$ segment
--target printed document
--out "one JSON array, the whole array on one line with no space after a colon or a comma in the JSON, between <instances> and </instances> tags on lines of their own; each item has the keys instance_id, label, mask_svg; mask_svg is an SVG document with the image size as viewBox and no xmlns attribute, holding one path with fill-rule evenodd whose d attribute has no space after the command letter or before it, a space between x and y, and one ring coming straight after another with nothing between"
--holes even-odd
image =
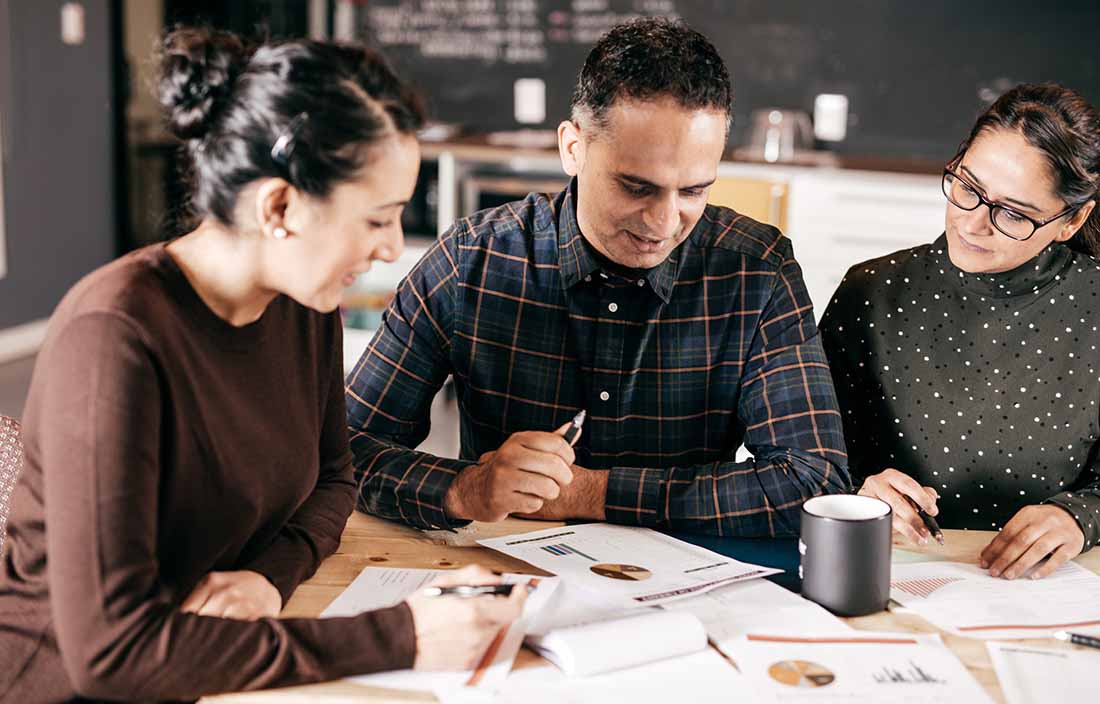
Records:
<instances>
[{"instance_id":1,"label":"printed document","mask_svg":"<svg viewBox=\"0 0 1100 704\"><path fill-rule=\"evenodd\" d=\"M693 614L702 623L711 642L728 655L727 646L738 637L750 632L829 632L852 633L852 628L819 605L767 580L754 580L718 588L699 596L666 604L661 608Z\"/></svg>"},{"instance_id":2,"label":"printed document","mask_svg":"<svg viewBox=\"0 0 1100 704\"><path fill-rule=\"evenodd\" d=\"M914 635L858 631L851 634L747 634L731 644L730 653L756 695L751 701L791 704L821 702L915 704L941 704L945 702L990 703L992 699L936 635Z\"/></svg>"},{"instance_id":3,"label":"printed document","mask_svg":"<svg viewBox=\"0 0 1100 704\"><path fill-rule=\"evenodd\" d=\"M633 704L727 704L750 701L745 692L745 680L730 663L711 647L695 653L650 664L591 677L568 678L554 667L534 667L515 670L504 683L484 688L468 688L435 692L441 704L616 704L622 702Z\"/></svg>"},{"instance_id":4,"label":"printed document","mask_svg":"<svg viewBox=\"0 0 1100 704\"><path fill-rule=\"evenodd\" d=\"M550 598L557 585L557 579L517 574L506 574L503 578L504 582L521 584L534 583L536 588L529 595L521 618L498 634L475 669L464 672L419 672L412 669L359 676L347 679L358 684L395 689L434 690L442 688L457 688L489 685L503 680L507 677L523 639L529 621ZM392 606L400 602L438 576L453 571L445 570L368 567L322 612L321 617L352 616L366 611ZM440 599L458 598L445 596Z\"/></svg>"},{"instance_id":5,"label":"printed document","mask_svg":"<svg viewBox=\"0 0 1100 704\"><path fill-rule=\"evenodd\" d=\"M525 643L571 677L586 676L637 666L702 650L707 647L707 636L699 619L689 612L670 613L655 607L622 609L609 606L592 593L565 582L560 582L546 604L528 623Z\"/></svg>"},{"instance_id":6,"label":"printed document","mask_svg":"<svg viewBox=\"0 0 1100 704\"><path fill-rule=\"evenodd\" d=\"M1097 690L1096 673L1100 665L1100 651L1044 648L999 642L987 642L987 647L999 682L1008 704L1046 704L1051 701L1066 704L1095 700Z\"/></svg>"},{"instance_id":7,"label":"printed document","mask_svg":"<svg viewBox=\"0 0 1100 704\"><path fill-rule=\"evenodd\" d=\"M477 541L482 545L519 559L561 577L563 581L592 593L609 606L628 608L654 606L700 594L720 586L762 577L782 571L738 561L646 528L601 524L582 524Z\"/></svg>"},{"instance_id":8,"label":"printed document","mask_svg":"<svg viewBox=\"0 0 1100 704\"><path fill-rule=\"evenodd\" d=\"M987 571L974 564L940 561L892 566L891 597L895 600L943 630L968 637L984 639L1048 638L1055 630L1070 630L1093 634L1100 634L1100 577L1074 562L1068 562L1044 579L1034 580L1025 577L1009 580L990 576Z\"/></svg>"}]
</instances>

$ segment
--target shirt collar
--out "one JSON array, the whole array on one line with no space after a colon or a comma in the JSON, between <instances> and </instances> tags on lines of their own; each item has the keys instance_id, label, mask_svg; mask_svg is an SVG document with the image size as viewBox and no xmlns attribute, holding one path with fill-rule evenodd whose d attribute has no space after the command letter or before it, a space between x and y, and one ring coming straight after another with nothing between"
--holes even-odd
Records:
<instances>
[{"instance_id":1,"label":"shirt collar","mask_svg":"<svg viewBox=\"0 0 1100 704\"><path fill-rule=\"evenodd\" d=\"M559 264L563 286L566 290L583 281L589 281L598 276L640 281L649 286L665 303L669 302L681 266L683 251L688 244L690 236L680 245L660 264L650 269L630 271L607 261L582 235L577 221L576 208L576 178L574 177L559 198L560 205L557 216Z\"/></svg>"},{"instance_id":2,"label":"shirt collar","mask_svg":"<svg viewBox=\"0 0 1100 704\"><path fill-rule=\"evenodd\" d=\"M958 269L949 259L947 237L945 232L934 243L932 249L939 262L943 272L953 274L961 286L983 296L993 298L1005 298L1034 295L1063 277L1066 270L1074 262L1074 252L1064 243L1052 242L1032 259L1011 270L1004 272L976 274Z\"/></svg>"}]
</instances>

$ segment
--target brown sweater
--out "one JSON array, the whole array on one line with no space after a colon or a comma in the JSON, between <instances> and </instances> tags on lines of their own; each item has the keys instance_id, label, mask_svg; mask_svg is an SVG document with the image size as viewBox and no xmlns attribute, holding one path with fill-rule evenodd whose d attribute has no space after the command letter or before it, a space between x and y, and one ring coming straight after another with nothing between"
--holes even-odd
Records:
<instances>
[{"instance_id":1,"label":"brown sweater","mask_svg":"<svg viewBox=\"0 0 1100 704\"><path fill-rule=\"evenodd\" d=\"M316 313L282 296L273 301L258 322L237 329L216 316L195 293L162 244L137 251L91 274L73 288L56 310L37 363L24 418L26 465L12 500L13 510L0 563L0 701L24 703L79 697L134 700L194 699L204 694L306 683L411 665L416 652L411 612L403 605L350 618L238 621L181 613L177 607L204 575L212 571L253 570L266 576L286 599L336 547L356 496L346 437L339 316Z\"/></svg>"}]
</instances>

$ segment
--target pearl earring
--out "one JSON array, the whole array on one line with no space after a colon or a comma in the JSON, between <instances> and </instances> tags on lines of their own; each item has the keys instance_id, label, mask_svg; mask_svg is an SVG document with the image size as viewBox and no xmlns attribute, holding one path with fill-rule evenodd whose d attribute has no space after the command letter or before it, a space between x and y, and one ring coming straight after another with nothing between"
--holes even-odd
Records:
<instances>
[{"instance_id":1,"label":"pearl earring","mask_svg":"<svg viewBox=\"0 0 1100 704\"><path fill-rule=\"evenodd\" d=\"M272 233L275 239L285 239L288 235L288 231L284 227L281 226L274 228L273 233Z\"/></svg>"}]
</instances>

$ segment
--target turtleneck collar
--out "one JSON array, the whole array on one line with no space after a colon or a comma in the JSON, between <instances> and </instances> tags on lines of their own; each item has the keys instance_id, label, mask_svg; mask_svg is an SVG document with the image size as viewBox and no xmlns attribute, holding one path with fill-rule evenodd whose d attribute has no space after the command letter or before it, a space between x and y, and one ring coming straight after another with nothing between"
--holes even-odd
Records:
<instances>
[{"instance_id":1,"label":"turtleneck collar","mask_svg":"<svg viewBox=\"0 0 1100 704\"><path fill-rule=\"evenodd\" d=\"M933 243L931 253L937 260L943 272L949 274L960 287L987 298L1008 298L1039 293L1061 277L1074 260L1074 252L1067 246L1059 242L1052 242L1033 258L1016 268L1005 272L989 273L972 273L961 270L952 263L949 256L947 239L945 232Z\"/></svg>"}]
</instances>

